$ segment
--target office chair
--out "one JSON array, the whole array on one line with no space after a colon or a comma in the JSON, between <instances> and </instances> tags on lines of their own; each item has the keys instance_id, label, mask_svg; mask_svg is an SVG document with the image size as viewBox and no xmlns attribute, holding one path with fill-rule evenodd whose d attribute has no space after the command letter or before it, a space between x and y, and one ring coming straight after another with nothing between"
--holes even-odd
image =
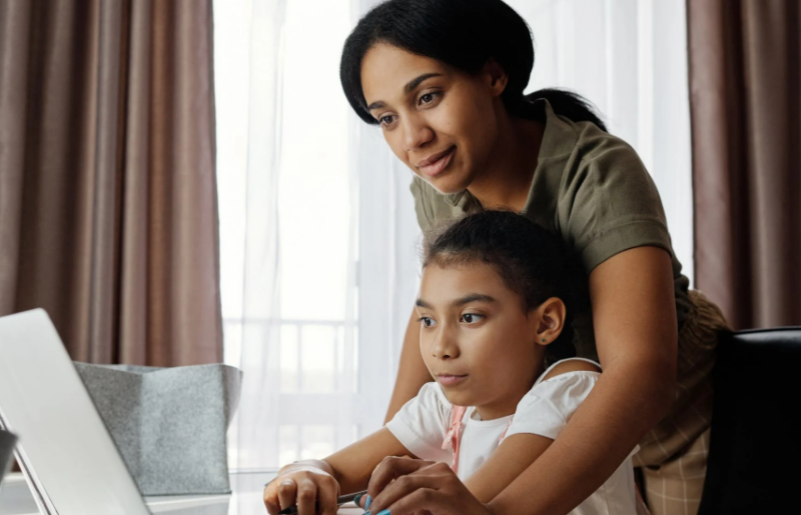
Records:
<instances>
[{"instance_id":1,"label":"office chair","mask_svg":"<svg viewBox=\"0 0 801 515\"><path fill-rule=\"evenodd\" d=\"M707 472L699 515L801 513L801 501L797 496L801 486L801 364L801 326L726 333L722 335L717 350L717 358L713 376L715 395L712 418Z\"/></svg>"}]
</instances>

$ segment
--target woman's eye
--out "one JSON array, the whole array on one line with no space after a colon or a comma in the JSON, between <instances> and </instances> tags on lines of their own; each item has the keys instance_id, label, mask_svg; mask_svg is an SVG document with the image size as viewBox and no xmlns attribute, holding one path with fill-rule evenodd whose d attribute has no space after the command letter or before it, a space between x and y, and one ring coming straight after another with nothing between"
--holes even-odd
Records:
<instances>
[{"instance_id":1,"label":"woman's eye","mask_svg":"<svg viewBox=\"0 0 801 515\"><path fill-rule=\"evenodd\" d=\"M434 325L435 324L434 320L428 317L422 317L418 319L418 322L422 322L425 327L430 327Z\"/></svg>"},{"instance_id":2,"label":"woman's eye","mask_svg":"<svg viewBox=\"0 0 801 515\"><path fill-rule=\"evenodd\" d=\"M475 322L479 319L484 317L482 315L474 314L467 313L467 314L462 315L462 319L467 323L470 324Z\"/></svg>"},{"instance_id":3,"label":"woman's eye","mask_svg":"<svg viewBox=\"0 0 801 515\"><path fill-rule=\"evenodd\" d=\"M379 119L380 125L385 126L390 124L393 117L392 115L387 115L389 116L385 116Z\"/></svg>"},{"instance_id":4,"label":"woman's eye","mask_svg":"<svg viewBox=\"0 0 801 515\"><path fill-rule=\"evenodd\" d=\"M432 93L427 93L421 96L419 100L424 104L428 104L432 102L433 102L434 98L440 93L434 92L430 92ZM427 99L429 100L424 100Z\"/></svg>"}]
</instances>

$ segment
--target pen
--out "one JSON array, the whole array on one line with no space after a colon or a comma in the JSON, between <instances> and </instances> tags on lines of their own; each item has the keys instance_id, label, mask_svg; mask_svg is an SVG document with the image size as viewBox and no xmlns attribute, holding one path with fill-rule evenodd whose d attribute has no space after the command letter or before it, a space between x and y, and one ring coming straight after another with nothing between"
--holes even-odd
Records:
<instances>
[{"instance_id":1,"label":"pen","mask_svg":"<svg viewBox=\"0 0 801 515\"><path fill-rule=\"evenodd\" d=\"M337 502L337 506L353 501L357 497L363 495L367 493L366 489L365 491L356 492L338 497ZM281 515L295 514L298 510L297 505L295 505L284 509L278 512Z\"/></svg>"}]
</instances>

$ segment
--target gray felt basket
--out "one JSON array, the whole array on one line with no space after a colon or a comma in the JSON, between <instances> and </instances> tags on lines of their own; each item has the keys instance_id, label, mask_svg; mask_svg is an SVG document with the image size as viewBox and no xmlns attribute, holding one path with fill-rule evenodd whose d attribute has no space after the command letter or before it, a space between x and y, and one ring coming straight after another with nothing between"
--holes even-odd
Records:
<instances>
[{"instance_id":1,"label":"gray felt basket","mask_svg":"<svg viewBox=\"0 0 801 515\"><path fill-rule=\"evenodd\" d=\"M234 367L220 364L164 368L121 365L93 365L75 362L75 366L130 471L143 495L230 494L227 460L226 431L239 400L242 372Z\"/></svg>"}]
</instances>

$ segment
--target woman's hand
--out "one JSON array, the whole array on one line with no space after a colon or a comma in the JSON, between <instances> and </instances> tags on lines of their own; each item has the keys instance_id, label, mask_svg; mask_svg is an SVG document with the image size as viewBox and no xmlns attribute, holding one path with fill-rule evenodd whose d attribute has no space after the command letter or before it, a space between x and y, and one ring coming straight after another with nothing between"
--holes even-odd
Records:
<instances>
[{"instance_id":1,"label":"woman's hand","mask_svg":"<svg viewBox=\"0 0 801 515\"><path fill-rule=\"evenodd\" d=\"M299 515L313 515L317 513L324 515L336 515L338 508L337 503L340 487L335 478L328 472L321 467L311 464L298 463L285 467L280 471L278 476L265 487L263 495L264 503L269 515L275 515L281 510L297 504Z\"/></svg>"},{"instance_id":2,"label":"woman's hand","mask_svg":"<svg viewBox=\"0 0 801 515\"><path fill-rule=\"evenodd\" d=\"M443 515L492 515L488 506L478 501L446 464L401 457L387 457L380 463L371 476L368 488L368 496L359 500L363 508L368 497L372 500L368 508L370 513L386 515L383 510L392 515L422 514Z\"/></svg>"}]
</instances>

